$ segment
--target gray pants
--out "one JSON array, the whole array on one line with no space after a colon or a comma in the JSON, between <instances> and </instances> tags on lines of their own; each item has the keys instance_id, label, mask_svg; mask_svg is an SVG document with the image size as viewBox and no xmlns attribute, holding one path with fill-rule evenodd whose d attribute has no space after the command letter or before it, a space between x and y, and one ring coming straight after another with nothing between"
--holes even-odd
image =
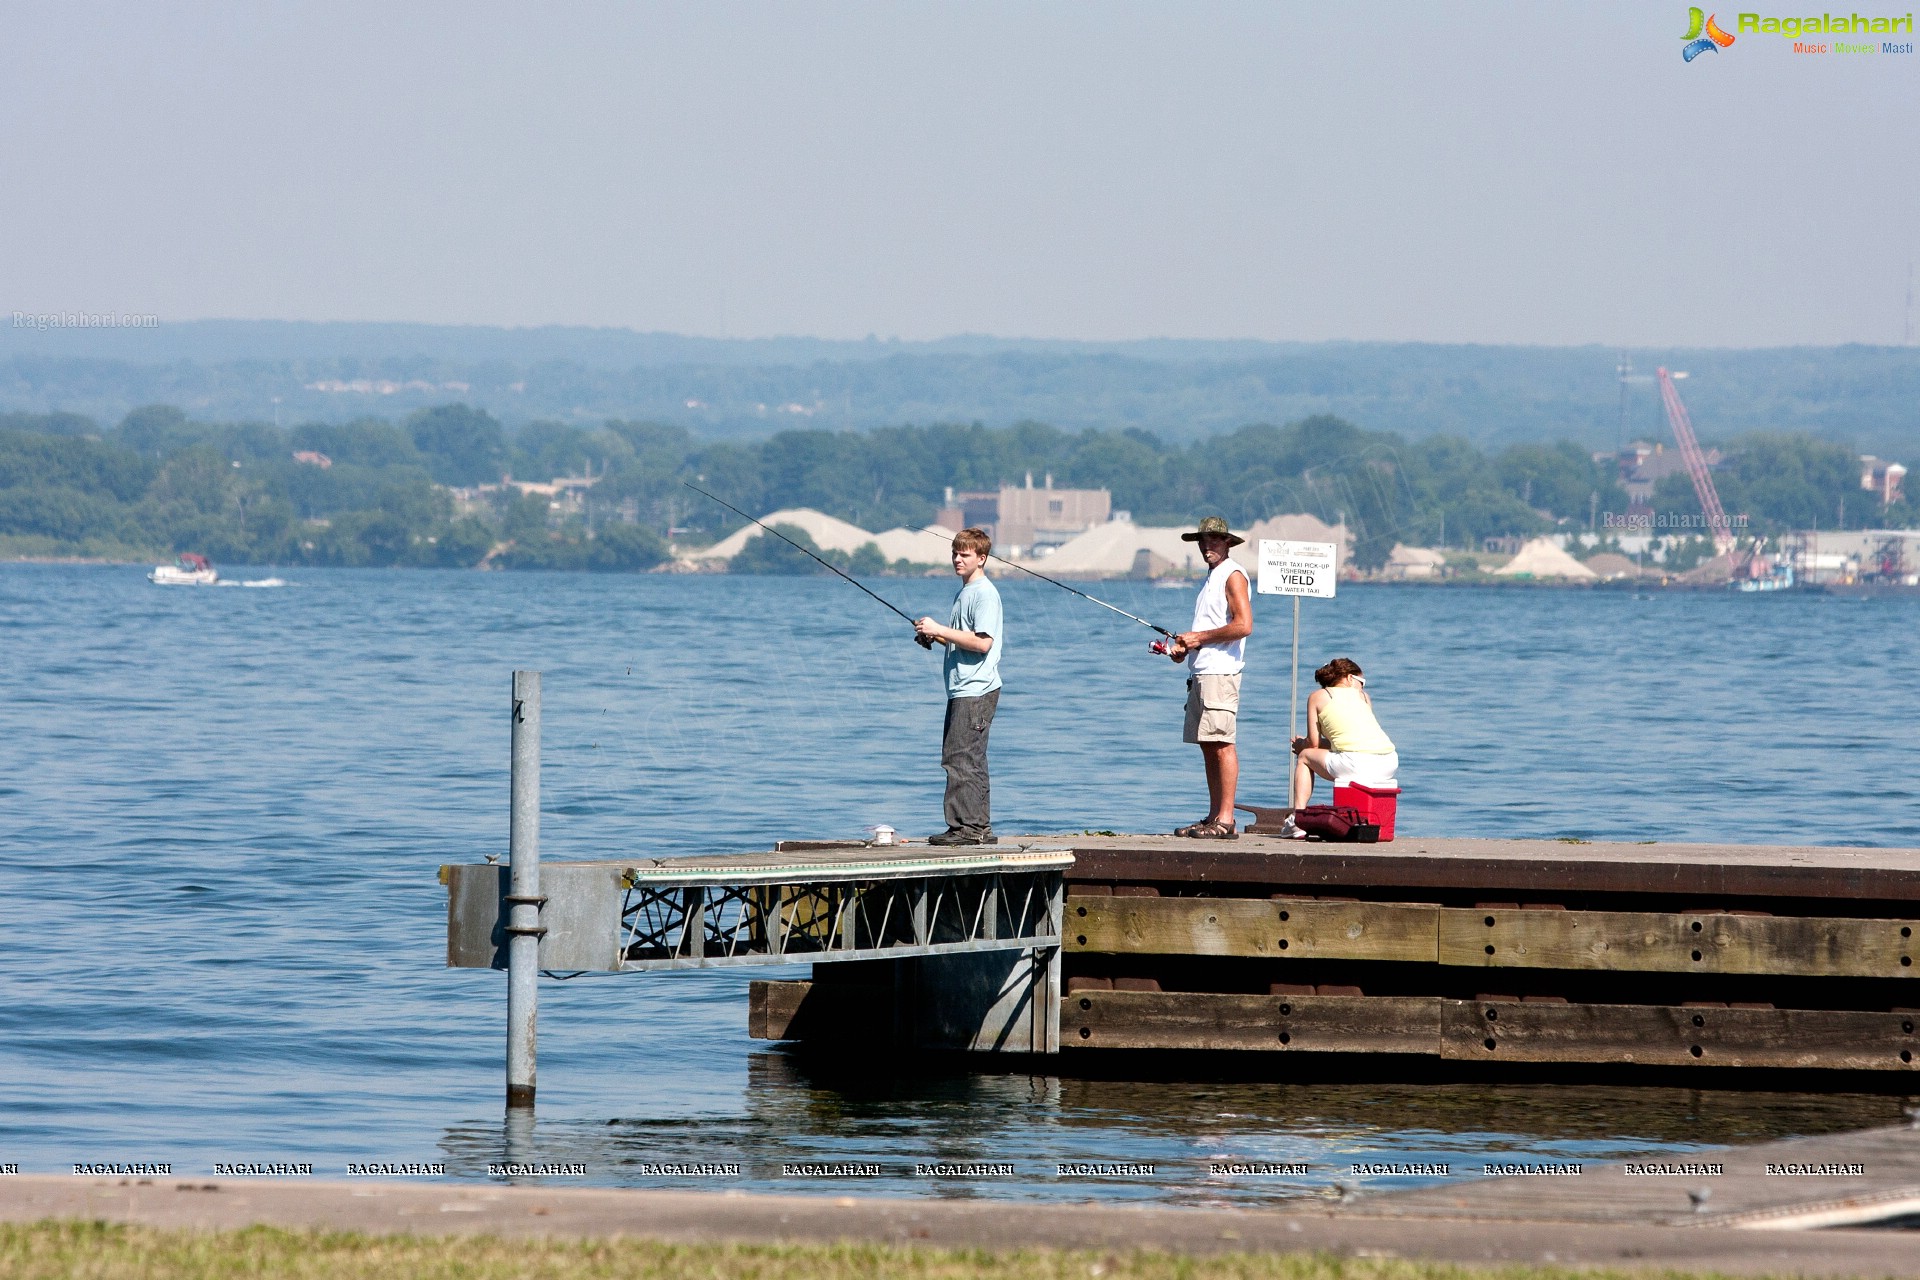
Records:
<instances>
[{"instance_id":1,"label":"gray pants","mask_svg":"<svg viewBox=\"0 0 1920 1280\"><path fill-rule=\"evenodd\" d=\"M949 829L980 837L991 835L989 780L987 757L988 736L1001 690L996 689L982 696L949 698L945 720L942 763L948 778L945 796L945 818Z\"/></svg>"}]
</instances>

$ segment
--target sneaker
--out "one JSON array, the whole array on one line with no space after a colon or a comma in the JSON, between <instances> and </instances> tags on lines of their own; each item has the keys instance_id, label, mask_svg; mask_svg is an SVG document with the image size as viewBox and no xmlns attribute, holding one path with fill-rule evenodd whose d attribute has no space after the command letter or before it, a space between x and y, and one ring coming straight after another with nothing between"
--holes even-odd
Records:
<instances>
[{"instance_id":1,"label":"sneaker","mask_svg":"<svg viewBox=\"0 0 1920 1280\"><path fill-rule=\"evenodd\" d=\"M1288 814L1275 837L1280 839L1301 840L1306 839L1306 833L1297 827L1292 814Z\"/></svg>"},{"instance_id":2,"label":"sneaker","mask_svg":"<svg viewBox=\"0 0 1920 1280\"><path fill-rule=\"evenodd\" d=\"M928 844L938 846L967 846L997 844L997 838L990 833L978 835L953 829L928 837Z\"/></svg>"}]
</instances>

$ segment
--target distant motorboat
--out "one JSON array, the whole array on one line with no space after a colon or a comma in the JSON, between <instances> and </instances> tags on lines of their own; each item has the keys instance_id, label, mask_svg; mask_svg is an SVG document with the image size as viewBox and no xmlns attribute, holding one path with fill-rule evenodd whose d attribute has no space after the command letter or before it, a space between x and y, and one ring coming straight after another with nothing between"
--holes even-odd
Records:
<instances>
[{"instance_id":1,"label":"distant motorboat","mask_svg":"<svg viewBox=\"0 0 1920 1280\"><path fill-rule=\"evenodd\" d=\"M1170 589L1185 590L1192 589L1194 584L1190 579L1167 577L1153 579L1152 586L1158 589Z\"/></svg>"},{"instance_id":2,"label":"distant motorboat","mask_svg":"<svg viewBox=\"0 0 1920 1280\"><path fill-rule=\"evenodd\" d=\"M1755 593L1793 590L1796 584L1792 564L1775 565L1766 576L1746 579L1734 584L1734 589L1743 593Z\"/></svg>"},{"instance_id":3,"label":"distant motorboat","mask_svg":"<svg viewBox=\"0 0 1920 1280\"><path fill-rule=\"evenodd\" d=\"M158 585L214 585L220 583L217 573L203 554L181 553L174 565L156 566L147 576L149 581Z\"/></svg>"}]
</instances>

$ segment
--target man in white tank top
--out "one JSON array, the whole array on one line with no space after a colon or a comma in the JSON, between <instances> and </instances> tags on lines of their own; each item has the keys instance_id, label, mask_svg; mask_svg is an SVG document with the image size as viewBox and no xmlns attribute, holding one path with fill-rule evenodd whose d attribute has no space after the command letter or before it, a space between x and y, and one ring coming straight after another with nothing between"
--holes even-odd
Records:
<instances>
[{"instance_id":1,"label":"man in white tank top","mask_svg":"<svg viewBox=\"0 0 1920 1280\"><path fill-rule=\"evenodd\" d=\"M1205 839L1237 839L1234 814L1238 772L1236 726L1245 643L1253 628L1247 573L1228 554L1245 540L1232 534L1224 517L1211 516L1202 520L1196 532L1183 534L1183 540L1197 542L1210 571L1197 596L1191 630L1176 637L1167 651L1175 662L1186 660L1189 670L1184 741L1198 744L1203 755L1210 805L1208 818L1176 830L1176 835Z\"/></svg>"}]
</instances>

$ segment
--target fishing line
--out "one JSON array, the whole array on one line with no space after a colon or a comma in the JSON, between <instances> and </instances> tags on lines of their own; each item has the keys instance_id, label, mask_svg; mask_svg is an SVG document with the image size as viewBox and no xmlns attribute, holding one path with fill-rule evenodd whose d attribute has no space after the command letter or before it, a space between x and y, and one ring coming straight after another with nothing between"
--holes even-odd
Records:
<instances>
[{"instance_id":1,"label":"fishing line","mask_svg":"<svg viewBox=\"0 0 1920 1280\"><path fill-rule=\"evenodd\" d=\"M1170 639L1175 638L1175 634L1145 619L1030 568L996 554L989 553L989 558L1020 570L1149 628ZM922 532L938 537L946 536L934 530L922 528Z\"/></svg>"},{"instance_id":2,"label":"fishing line","mask_svg":"<svg viewBox=\"0 0 1920 1280\"><path fill-rule=\"evenodd\" d=\"M912 625L917 625L917 620L861 584L850 575L799 543L787 537L771 526L712 494L684 480L683 485L719 504L805 554L873 599Z\"/></svg>"}]
</instances>

